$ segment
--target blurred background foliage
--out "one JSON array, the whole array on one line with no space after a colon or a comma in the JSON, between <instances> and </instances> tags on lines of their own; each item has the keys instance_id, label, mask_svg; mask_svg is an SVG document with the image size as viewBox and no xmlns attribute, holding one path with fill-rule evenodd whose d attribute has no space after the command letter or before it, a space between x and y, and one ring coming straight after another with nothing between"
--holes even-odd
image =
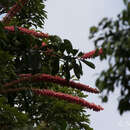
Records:
<instances>
[{"instance_id":1,"label":"blurred background foliage","mask_svg":"<svg viewBox=\"0 0 130 130\"><path fill-rule=\"evenodd\" d=\"M117 17L116 19L103 18L99 23L98 26L94 26L90 28L90 36L89 38L93 40L96 48L102 47L103 49L103 55L100 56L100 61L108 59L108 61L109 67L105 70L102 71L99 77L96 81L96 85L102 92L102 100L103 102L107 102L109 97L109 92L114 92L116 86L120 91L118 109L120 113L121 114L122 114L127 111L130 111L130 1L126 0L124 0L125 8Z\"/></svg>"}]
</instances>

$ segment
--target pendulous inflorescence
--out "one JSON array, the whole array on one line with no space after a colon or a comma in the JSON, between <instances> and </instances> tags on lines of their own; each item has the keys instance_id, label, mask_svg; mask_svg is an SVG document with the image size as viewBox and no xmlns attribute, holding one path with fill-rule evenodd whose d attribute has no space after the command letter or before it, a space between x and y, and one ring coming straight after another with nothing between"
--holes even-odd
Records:
<instances>
[{"instance_id":1,"label":"pendulous inflorescence","mask_svg":"<svg viewBox=\"0 0 130 130\"><path fill-rule=\"evenodd\" d=\"M87 53L84 53L83 56L80 57L84 59L90 58L93 58L94 57L102 54L103 52L102 48L98 49L100 50L94 50Z\"/></svg>"},{"instance_id":2,"label":"pendulous inflorescence","mask_svg":"<svg viewBox=\"0 0 130 130\"><path fill-rule=\"evenodd\" d=\"M73 103L78 104L84 107L86 107L93 110L94 111L99 111L104 109L99 105L97 105L93 103L91 103L85 100L78 97L79 96L74 96L67 94L59 92L51 91L53 90L43 89L39 89L33 88L23 87L21 88L8 88L10 89L0 91L0 93L6 94L9 93L15 93L17 92L30 90L34 92L36 94L40 96L42 95L45 96L53 97L58 98L58 99L67 101Z\"/></svg>"},{"instance_id":3,"label":"pendulous inflorescence","mask_svg":"<svg viewBox=\"0 0 130 130\"><path fill-rule=\"evenodd\" d=\"M47 38L50 36L48 34L40 32L35 32L37 31L26 29L28 28L18 27L19 31L23 33L25 33L29 35L32 35L36 37L43 38ZM12 32L15 32L14 26L5 26L4 29Z\"/></svg>"},{"instance_id":4,"label":"pendulous inflorescence","mask_svg":"<svg viewBox=\"0 0 130 130\"><path fill-rule=\"evenodd\" d=\"M40 81L45 82L50 82L58 84L62 86L69 86L73 88L75 88L81 90L82 90L93 93L99 93L99 91L95 88L91 88L90 86L79 83L77 83L73 81L67 81L67 80L62 78L58 76L54 76L47 74L40 74L32 76L31 74L20 74L22 75L18 75L21 77L22 77L22 78L15 80L9 83L7 83L3 86L6 87L8 87L13 86L19 83L27 81L38 82L42 82Z\"/></svg>"},{"instance_id":5,"label":"pendulous inflorescence","mask_svg":"<svg viewBox=\"0 0 130 130\"><path fill-rule=\"evenodd\" d=\"M7 15L3 18L3 22L6 24L8 24L11 20L21 9L26 3L28 0L19 0L7 13Z\"/></svg>"}]
</instances>

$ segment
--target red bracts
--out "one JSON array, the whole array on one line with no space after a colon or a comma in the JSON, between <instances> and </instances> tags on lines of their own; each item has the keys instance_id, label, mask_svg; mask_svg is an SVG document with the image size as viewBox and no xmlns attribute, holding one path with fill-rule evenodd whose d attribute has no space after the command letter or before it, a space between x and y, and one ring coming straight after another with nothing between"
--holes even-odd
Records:
<instances>
[{"instance_id":1,"label":"red bracts","mask_svg":"<svg viewBox=\"0 0 130 130\"><path fill-rule=\"evenodd\" d=\"M65 94L60 92L56 92L51 90L44 90L36 89L32 89L36 94L49 96L56 97L56 98L65 100L70 102L75 103L88 108L91 109L95 110L93 111L99 111L104 109L99 105L95 105L94 103L90 103L86 101L85 100L80 98L76 96L68 95L70 94Z\"/></svg>"},{"instance_id":2,"label":"red bracts","mask_svg":"<svg viewBox=\"0 0 130 130\"><path fill-rule=\"evenodd\" d=\"M0 90L0 93L4 94L12 92L12 93L15 92L19 92L24 90L28 90L30 88L23 87L21 88L12 88L8 89Z\"/></svg>"},{"instance_id":3,"label":"red bracts","mask_svg":"<svg viewBox=\"0 0 130 130\"><path fill-rule=\"evenodd\" d=\"M20 11L22 7L23 5L24 7L24 4L29 0L19 0L19 2L18 2L8 11L7 15L3 18L3 22L7 24L10 22L10 21L17 13L18 12ZM22 5L22 6L21 6L21 5Z\"/></svg>"},{"instance_id":4,"label":"red bracts","mask_svg":"<svg viewBox=\"0 0 130 130\"><path fill-rule=\"evenodd\" d=\"M33 48L35 49L39 49L40 48L40 49L48 45L44 42L42 42L41 46L39 48L36 44Z\"/></svg>"},{"instance_id":5,"label":"red bracts","mask_svg":"<svg viewBox=\"0 0 130 130\"><path fill-rule=\"evenodd\" d=\"M12 92L16 92L25 91L29 89L33 91L35 93L39 95L41 95L53 97L63 100L65 100L69 102L78 104L84 107L86 107L95 111L105 110L99 105L95 105L97 104L87 102L87 101L76 96L68 95L70 94L65 94L60 92L56 92L51 90L44 89L44 90L33 88L30 89L31 88L24 87L22 88L16 88L12 89L11 87L11 89L1 90L0 93L4 94Z\"/></svg>"},{"instance_id":6,"label":"red bracts","mask_svg":"<svg viewBox=\"0 0 130 130\"><path fill-rule=\"evenodd\" d=\"M20 31L27 34L32 35L36 37L40 37L43 38L41 37L48 38L49 36L50 35L40 32L35 32L34 30L30 30L26 28L18 27L19 31ZM4 29L9 31L14 32L15 31L14 26L5 26Z\"/></svg>"},{"instance_id":7,"label":"red bracts","mask_svg":"<svg viewBox=\"0 0 130 130\"><path fill-rule=\"evenodd\" d=\"M32 76L32 74L30 73L28 74L19 74L18 76L23 78Z\"/></svg>"},{"instance_id":8,"label":"red bracts","mask_svg":"<svg viewBox=\"0 0 130 130\"><path fill-rule=\"evenodd\" d=\"M41 74L38 76L36 76L32 79L35 81L40 81L51 82L59 84L63 86L69 86L73 88L75 88L81 90L87 91L93 93L99 93L99 91L97 89L89 87L88 85L80 84L82 83L77 83L73 81L68 81L58 76L54 76L46 74Z\"/></svg>"},{"instance_id":9,"label":"red bracts","mask_svg":"<svg viewBox=\"0 0 130 130\"><path fill-rule=\"evenodd\" d=\"M94 54L96 54L96 50L90 51L92 52L84 53L84 55L80 57L84 59L90 58L94 58L92 57L97 56L103 53L102 47L101 50L100 48L98 52L97 50L97 55Z\"/></svg>"},{"instance_id":10,"label":"red bracts","mask_svg":"<svg viewBox=\"0 0 130 130\"><path fill-rule=\"evenodd\" d=\"M7 87L12 86L21 82L29 81L31 79L27 77L24 78L21 78L17 80L12 81L8 83L7 83L4 85L2 86Z\"/></svg>"},{"instance_id":11,"label":"red bracts","mask_svg":"<svg viewBox=\"0 0 130 130\"><path fill-rule=\"evenodd\" d=\"M38 81L50 82L59 84L63 86L69 86L73 88L75 88L81 90L82 90L93 93L99 93L99 91L95 88L91 88L90 86L79 83L77 83L73 81L68 81L58 76L53 76L46 74L40 74L32 76L29 74L21 74L18 76L25 77L17 80L15 80L13 81L4 85L6 87L12 86L21 82L27 81L30 80L33 82L40 82Z\"/></svg>"}]
</instances>

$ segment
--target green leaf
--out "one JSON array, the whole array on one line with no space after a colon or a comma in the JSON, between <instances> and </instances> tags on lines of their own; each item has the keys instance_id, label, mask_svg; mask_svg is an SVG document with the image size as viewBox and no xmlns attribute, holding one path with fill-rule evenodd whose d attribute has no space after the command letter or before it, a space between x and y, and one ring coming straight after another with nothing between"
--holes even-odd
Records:
<instances>
[{"instance_id":1,"label":"green leaf","mask_svg":"<svg viewBox=\"0 0 130 130\"><path fill-rule=\"evenodd\" d=\"M106 27L110 27L110 26L112 22L113 21L108 21L108 23L107 21L103 27L103 29L108 28Z\"/></svg>"},{"instance_id":2,"label":"green leaf","mask_svg":"<svg viewBox=\"0 0 130 130\"><path fill-rule=\"evenodd\" d=\"M70 41L66 39L64 39L65 47L68 54L72 52L73 50L73 49L72 45Z\"/></svg>"},{"instance_id":3,"label":"green leaf","mask_svg":"<svg viewBox=\"0 0 130 130\"><path fill-rule=\"evenodd\" d=\"M99 23L98 25L100 26L109 19L107 17L106 18L105 16Z\"/></svg>"},{"instance_id":4,"label":"green leaf","mask_svg":"<svg viewBox=\"0 0 130 130\"><path fill-rule=\"evenodd\" d=\"M83 62L87 65L93 69L95 69L95 65L91 62L84 60L80 60Z\"/></svg>"},{"instance_id":5,"label":"green leaf","mask_svg":"<svg viewBox=\"0 0 130 130\"><path fill-rule=\"evenodd\" d=\"M123 0L124 4L127 5L128 4L128 0Z\"/></svg>"},{"instance_id":6,"label":"green leaf","mask_svg":"<svg viewBox=\"0 0 130 130\"><path fill-rule=\"evenodd\" d=\"M102 98L103 103L104 102L107 102L108 101L108 97L106 96Z\"/></svg>"},{"instance_id":7,"label":"green leaf","mask_svg":"<svg viewBox=\"0 0 130 130\"><path fill-rule=\"evenodd\" d=\"M98 29L96 26L94 26L90 28L90 33L94 34L95 33L99 30Z\"/></svg>"},{"instance_id":8,"label":"green leaf","mask_svg":"<svg viewBox=\"0 0 130 130\"><path fill-rule=\"evenodd\" d=\"M60 44L59 45L59 50L62 52L60 53L64 53L64 52L66 48L66 44L64 43Z\"/></svg>"},{"instance_id":9,"label":"green leaf","mask_svg":"<svg viewBox=\"0 0 130 130\"><path fill-rule=\"evenodd\" d=\"M57 57L53 57L53 59L51 61L51 73L52 75L56 75L59 71L59 59Z\"/></svg>"},{"instance_id":10,"label":"green leaf","mask_svg":"<svg viewBox=\"0 0 130 130\"><path fill-rule=\"evenodd\" d=\"M81 69L79 65L78 64L74 64L74 69L73 67L74 71L74 72L77 78L79 79L80 77Z\"/></svg>"},{"instance_id":11,"label":"green leaf","mask_svg":"<svg viewBox=\"0 0 130 130\"><path fill-rule=\"evenodd\" d=\"M80 50L76 49L73 49L71 53L73 54L74 57L78 52Z\"/></svg>"},{"instance_id":12,"label":"green leaf","mask_svg":"<svg viewBox=\"0 0 130 130\"><path fill-rule=\"evenodd\" d=\"M83 55L84 53L83 52L79 52L78 57L84 56Z\"/></svg>"}]
</instances>

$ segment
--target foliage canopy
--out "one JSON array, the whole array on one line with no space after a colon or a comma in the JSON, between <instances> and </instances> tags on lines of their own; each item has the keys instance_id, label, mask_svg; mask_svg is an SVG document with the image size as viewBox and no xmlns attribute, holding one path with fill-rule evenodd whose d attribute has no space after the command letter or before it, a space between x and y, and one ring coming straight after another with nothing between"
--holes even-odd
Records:
<instances>
[{"instance_id":1,"label":"foliage canopy","mask_svg":"<svg viewBox=\"0 0 130 130\"><path fill-rule=\"evenodd\" d=\"M87 98L87 95L81 91L82 89L91 92L95 93L99 93L99 91L86 85L83 85L79 83L75 83L74 80L78 80L83 75L82 64L83 63L90 67L94 69L95 65L91 62L86 59L89 54L89 58L93 58L99 55L98 50L85 54L84 54L77 49L74 49L71 42L69 40L65 39L62 40L59 36L53 35L48 35L43 33L39 31L32 30L33 27L38 28L43 28L45 18L47 17L46 12L44 9L45 5L43 0L14 0L5 2L5 0L1 0L0 5L0 15L7 13L6 15L0 23L0 118L3 122L0 122L0 130L7 130L32 129L36 130L45 129L65 130L63 129L76 130L83 129L88 130L92 130L89 125L90 122L84 106L97 111L103 110L103 108L94 104L88 102L79 98ZM58 100L63 99L65 100Z\"/></svg>"}]
</instances>

